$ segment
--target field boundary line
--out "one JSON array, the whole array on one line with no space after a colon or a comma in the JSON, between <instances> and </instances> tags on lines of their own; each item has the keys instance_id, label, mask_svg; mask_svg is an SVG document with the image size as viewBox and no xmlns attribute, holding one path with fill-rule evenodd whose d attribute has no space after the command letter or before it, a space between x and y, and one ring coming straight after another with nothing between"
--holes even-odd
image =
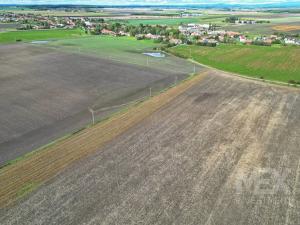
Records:
<instances>
[{"instance_id":1,"label":"field boundary line","mask_svg":"<svg viewBox=\"0 0 300 225\"><path fill-rule=\"evenodd\" d=\"M82 130L77 133L55 143L31 155L12 164L0 169L0 208L3 208L15 202L19 198L18 193L30 184L36 184L41 185L75 162L97 151L107 143L131 128L136 125L183 93L194 85L198 83L206 77L210 71L206 70L199 74L188 78L177 85L145 101L129 107L125 110L122 110L110 118L95 125Z\"/></svg>"}]
</instances>

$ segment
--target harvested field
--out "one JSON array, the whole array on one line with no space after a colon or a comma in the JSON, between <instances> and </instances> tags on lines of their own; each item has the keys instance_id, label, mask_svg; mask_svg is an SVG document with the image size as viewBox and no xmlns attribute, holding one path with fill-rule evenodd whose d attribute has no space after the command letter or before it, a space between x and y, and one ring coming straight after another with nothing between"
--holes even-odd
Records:
<instances>
[{"instance_id":1,"label":"harvested field","mask_svg":"<svg viewBox=\"0 0 300 225\"><path fill-rule=\"evenodd\" d=\"M153 92L163 89L173 84L176 76L180 80L187 77L188 73L177 73L164 71L153 68L121 63L82 54L60 52L55 50L31 45L20 44L0 46L0 93L1 97L0 102L0 165L8 161L16 158L41 146L87 125L91 120L91 116L88 110L88 106L96 109L121 104L149 95L149 87L152 87ZM98 119L102 118L112 112L106 112L99 115Z\"/></svg>"},{"instance_id":2,"label":"harvested field","mask_svg":"<svg viewBox=\"0 0 300 225\"><path fill-rule=\"evenodd\" d=\"M298 25L299 26L295 25L278 25L280 26L275 26L271 27L274 29L272 30L281 31L285 31L283 32L291 31L295 31L300 30L300 26Z\"/></svg>"},{"instance_id":3,"label":"harvested field","mask_svg":"<svg viewBox=\"0 0 300 225\"><path fill-rule=\"evenodd\" d=\"M219 225L262 224L283 225L300 223L300 160L299 149L300 143L299 90L272 86L214 72L209 76L180 95L166 105L107 144L89 157L78 162L18 203L0 212L1 222L5 224L177 224L208 224ZM89 143L82 139L78 139L80 145L88 148ZM3 179L5 169L1 176L1 187L8 184ZM245 181L245 186L241 186L241 181Z\"/></svg>"}]
</instances>

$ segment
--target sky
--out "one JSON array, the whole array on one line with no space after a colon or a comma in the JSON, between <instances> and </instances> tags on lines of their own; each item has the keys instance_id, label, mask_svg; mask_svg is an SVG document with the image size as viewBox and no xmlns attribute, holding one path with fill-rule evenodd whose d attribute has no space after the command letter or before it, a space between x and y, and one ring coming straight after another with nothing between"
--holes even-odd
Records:
<instances>
[{"instance_id":1,"label":"sky","mask_svg":"<svg viewBox=\"0 0 300 225\"><path fill-rule=\"evenodd\" d=\"M140 4L159 5L178 4L215 4L219 3L234 4L258 4L279 3L283 3L300 2L300 0L0 0L0 4L88 4L93 5L91 4L102 5L117 5Z\"/></svg>"}]
</instances>

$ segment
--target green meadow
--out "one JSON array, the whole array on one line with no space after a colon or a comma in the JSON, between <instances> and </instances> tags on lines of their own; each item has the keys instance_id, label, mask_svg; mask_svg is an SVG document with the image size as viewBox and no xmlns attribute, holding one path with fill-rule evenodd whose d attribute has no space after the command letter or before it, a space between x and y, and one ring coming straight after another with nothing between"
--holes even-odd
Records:
<instances>
[{"instance_id":1,"label":"green meadow","mask_svg":"<svg viewBox=\"0 0 300 225\"><path fill-rule=\"evenodd\" d=\"M285 47L281 46L266 47L262 46L227 45L221 45L215 48L209 47L183 45L167 49L169 52L175 55L186 58L191 58L200 63L222 70L252 77L278 81L284 82L288 82L292 80L296 81L300 81L300 47L290 46Z\"/></svg>"},{"instance_id":2,"label":"green meadow","mask_svg":"<svg viewBox=\"0 0 300 225\"><path fill-rule=\"evenodd\" d=\"M156 48L160 48L162 45L151 40L137 40L132 37L120 37L106 36L100 35L98 36L89 36L78 38L61 40L49 42L47 46L62 51L95 56L102 58L109 59L125 63L135 64L143 66L148 66L157 69L178 72L183 72L187 74L192 73L194 68L193 64L185 60L169 55L163 58L157 58L148 56L143 54L149 52L154 52Z\"/></svg>"},{"instance_id":3,"label":"green meadow","mask_svg":"<svg viewBox=\"0 0 300 225\"><path fill-rule=\"evenodd\" d=\"M10 43L18 41L28 41L39 40L56 39L60 39L76 37L83 35L85 35L83 31L78 29L70 30L57 29L53 29L51 30L39 30L19 31L13 31L0 33L0 43Z\"/></svg>"},{"instance_id":4,"label":"green meadow","mask_svg":"<svg viewBox=\"0 0 300 225\"><path fill-rule=\"evenodd\" d=\"M161 45L155 43L151 40L142 40L138 41L132 37L119 37L99 35L100 36L87 36L82 38L78 38L61 40L49 43L50 46L55 47L88 53L96 54L100 56L131 57L138 53L139 54L145 51L153 50L154 47L158 47Z\"/></svg>"}]
</instances>

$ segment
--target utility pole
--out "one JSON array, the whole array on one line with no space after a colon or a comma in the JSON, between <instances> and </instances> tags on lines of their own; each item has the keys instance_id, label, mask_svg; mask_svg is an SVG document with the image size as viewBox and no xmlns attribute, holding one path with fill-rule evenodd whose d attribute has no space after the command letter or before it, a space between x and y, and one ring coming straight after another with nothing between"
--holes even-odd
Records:
<instances>
[{"instance_id":1,"label":"utility pole","mask_svg":"<svg viewBox=\"0 0 300 225\"><path fill-rule=\"evenodd\" d=\"M175 85L177 85L178 78L179 77L175 76Z\"/></svg>"},{"instance_id":2,"label":"utility pole","mask_svg":"<svg viewBox=\"0 0 300 225\"><path fill-rule=\"evenodd\" d=\"M152 97L152 88L150 86L149 91L149 96Z\"/></svg>"},{"instance_id":3,"label":"utility pole","mask_svg":"<svg viewBox=\"0 0 300 225\"><path fill-rule=\"evenodd\" d=\"M95 122L94 111L92 108L88 108L88 109L91 113L92 117L92 123L94 126Z\"/></svg>"},{"instance_id":4,"label":"utility pole","mask_svg":"<svg viewBox=\"0 0 300 225\"><path fill-rule=\"evenodd\" d=\"M192 49L190 47L190 57L192 60Z\"/></svg>"},{"instance_id":5,"label":"utility pole","mask_svg":"<svg viewBox=\"0 0 300 225\"><path fill-rule=\"evenodd\" d=\"M196 67L194 63L194 75L196 72Z\"/></svg>"}]
</instances>

